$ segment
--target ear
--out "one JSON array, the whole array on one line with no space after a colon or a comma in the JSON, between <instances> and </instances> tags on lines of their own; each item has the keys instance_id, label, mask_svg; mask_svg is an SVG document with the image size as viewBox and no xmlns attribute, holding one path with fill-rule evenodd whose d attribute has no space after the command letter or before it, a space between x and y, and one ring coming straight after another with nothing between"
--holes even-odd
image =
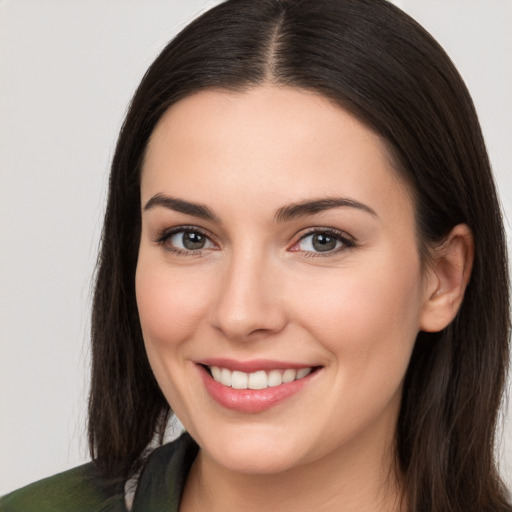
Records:
<instances>
[{"instance_id":1,"label":"ear","mask_svg":"<svg viewBox=\"0 0 512 512\"><path fill-rule=\"evenodd\" d=\"M432 249L430 261L426 270L424 302L420 317L419 329L428 332L438 332L445 328L455 317L463 300L465 291L470 279L474 256L474 244L472 232L466 224L459 224L454 228L440 245Z\"/></svg>"}]
</instances>

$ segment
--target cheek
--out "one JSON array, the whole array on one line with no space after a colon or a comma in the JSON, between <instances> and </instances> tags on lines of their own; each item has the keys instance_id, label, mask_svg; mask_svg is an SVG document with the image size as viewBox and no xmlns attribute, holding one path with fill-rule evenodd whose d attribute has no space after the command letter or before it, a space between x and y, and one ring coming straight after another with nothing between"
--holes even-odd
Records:
<instances>
[{"instance_id":1,"label":"cheek","mask_svg":"<svg viewBox=\"0 0 512 512\"><path fill-rule=\"evenodd\" d=\"M294 294L304 297L301 307L302 315L317 339L335 356L339 365L349 360L354 368L365 369L370 363L393 362L401 366L407 363L418 329L421 303L419 266L413 256L409 265L398 265L393 261L374 261L372 267L361 267L356 271L350 268L340 269L336 275L332 275L324 282L316 280L314 294Z\"/></svg>"},{"instance_id":2,"label":"cheek","mask_svg":"<svg viewBox=\"0 0 512 512\"><path fill-rule=\"evenodd\" d=\"M204 282L198 275L191 272L167 272L158 265L139 260L136 275L136 293L137 303L141 325L146 345L150 345L156 348L172 348L181 345L191 334L203 317L206 303L207 292L204 287Z\"/></svg>"},{"instance_id":3,"label":"cheek","mask_svg":"<svg viewBox=\"0 0 512 512\"><path fill-rule=\"evenodd\" d=\"M403 380L410 358L418 330L418 312L420 305L419 270L412 265L396 272L394 266L380 267L381 271L341 272L317 288L317 292L301 305L302 311L308 311L308 329L330 354L330 389L334 390L330 409L326 406L330 419L321 435L337 440L339 425L345 425L348 436L382 417L391 433L394 429L400 401Z\"/></svg>"},{"instance_id":4,"label":"cheek","mask_svg":"<svg viewBox=\"0 0 512 512\"><path fill-rule=\"evenodd\" d=\"M184 397L194 396L195 392L189 379L182 378L187 369L187 343L193 336L205 315L205 300L209 293L202 285L204 280L197 273L184 271L180 272L172 271L160 262L139 257L136 275L136 295L140 321L147 355L154 375L167 401L176 412L180 412L180 419L186 422L188 417L186 404Z\"/></svg>"}]
</instances>

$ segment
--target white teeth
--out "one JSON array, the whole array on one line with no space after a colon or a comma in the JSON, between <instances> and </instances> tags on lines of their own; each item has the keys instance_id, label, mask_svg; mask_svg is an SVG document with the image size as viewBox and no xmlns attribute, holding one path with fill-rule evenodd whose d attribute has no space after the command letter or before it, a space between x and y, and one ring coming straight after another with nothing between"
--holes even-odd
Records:
<instances>
[{"instance_id":1,"label":"white teeth","mask_svg":"<svg viewBox=\"0 0 512 512\"><path fill-rule=\"evenodd\" d=\"M283 383L287 383L292 382L296 379L297 374L296 370L292 369L286 369L282 377Z\"/></svg>"},{"instance_id":2,"label":"white teeth","mask_svg":"<svg viewBox=\"0 0 512 512\"><path fill-rule=\"evenodd\" d=\"M257 371L249 374L241 371L232 371L228 369L214 366L209 367L214 380L226 386L236 389L251 389L255 390L278 386L284 383L288 383L305 377L311 373L312 368L302 368L298 370L293 369L262 371Z\"/></svg>"},{"instance_id":3,"label":"white teeth","mask_svg":"<svg viewBox=\"0 0 512 512\"><path fill-rule=\"evenodd\" d=\"M227 386L231 386L232 382L232 373L229 369L222 368L221 371L221 376L220 381L223 385Z\"/></svg>"},{"instance_id":4,"label":"white teeth","mask_svg":"<svg viewBox=\"0 0 512 512\"><path fill-rule=\"evenodd\" d=\"M310 373L311 373L311 368L304 368L297 370L297 374L296 378L299 379L301 379L305 377Z\"/></svg>"},{"instance_id":5,"label":"white teeth","mask_svg":"<svg viewBox=\"0 0 512 512\"><path fill-rule=\"evenodd\" d=\"M248 374L238 371L233 371L232 373L231 386L235 389L247 389L248 385Z\"/></svg>"},{"instance_id":6,"label":"white teeth","mask_svg":"<svg viewBox=\"0 0 512 512\"><path fill-rule=\"evenodd\" d=\"M253 373L249 374L248 383L248 389L263 389L267 388L267 376L265 371L258 371Z\"/></svg>"},{"instance_id":7,"label":"white teeth","mask_svg":"<svg viewBox=\"0 0 512 512\"><path fill-rule=\"evenodd\" d=\"M215 380L218 382L221 382L221 370L219 367L211 366L210 369L214 379Z\"/></svg>"},{"instance_id":8,"label":"white teeth","mask_svg":"<svg viewBox=\"0 0 512 512\"><path fill-rule=\"evenodd\" d=\"M267 382L269 387L274 387L282 384L282 374L280 370L271 370L268 374L267 378Z\"/></svg>"}]
</instances>

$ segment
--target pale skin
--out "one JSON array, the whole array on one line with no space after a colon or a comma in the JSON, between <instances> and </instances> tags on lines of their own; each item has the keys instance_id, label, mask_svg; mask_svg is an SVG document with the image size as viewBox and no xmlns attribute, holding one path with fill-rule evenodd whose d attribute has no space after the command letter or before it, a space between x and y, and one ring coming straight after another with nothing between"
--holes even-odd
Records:
<instances>
[{"instance_id":1,"label":"pale skin","mask_svg":"<svg viewBox=\"0 0 512 512\"><path fill-rule=\"evenodd\" d=\"M402 492L400 476L393 469L394 437L405 373L418 330L439 331L449 324L458 311L471 270L473 250L472 235L465 225L455 226L441 247L431 248L432 262L427 267L420 260L411 194L397 172L382 140L347 112L320 96L290 88L264 85L239 93L214 90L201 91L173 105L159 122L151 138L141 177L142 230L136 279L137 302L148 357L159 384L170 405L201 448L188 479L180 510L185 511L396 511ZM227 409L211 398L198 374L198 361L216 357L245 361L259 359L296 362L316 369L300 391L267 410L250 413ZM199 234L201 245L190 245L190 238Z\"/></svg>"}]
</instances>

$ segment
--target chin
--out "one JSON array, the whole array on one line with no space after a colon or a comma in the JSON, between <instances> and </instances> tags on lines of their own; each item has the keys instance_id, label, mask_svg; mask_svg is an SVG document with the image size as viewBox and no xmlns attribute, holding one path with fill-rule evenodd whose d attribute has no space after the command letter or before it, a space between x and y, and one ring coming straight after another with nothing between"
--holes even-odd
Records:
<instances>
[{"instance_id":1,"label":"chin","mask_svg":"<svg viewBox=\"0 0 512 512\"><path fill-rule=\"evenodd\" d=\"M273 474L283 472L299 464L301 457L301 452L304 448L304 443L295 443L289 432L271 433L266 429L265 433L261 432L255 432L254 428L248 426L239 428L234 432L227 429L224 434L220 433L214 436L208 435L199 439L199 443L204 453L218 464L228 470L239 473L252 474Z\"/></svg>"},{"instance_id":2,"label":"chin","mask_svg":"<svg viewBox=\"0 0 512 512\"><path fill-rule=\"evenodd\" d=\"M240 449L233 445L229 449L221 449L209 454L218 464L229 470L237 473L259 475L265 475L281 473L297 465L296 453L293 457L288 457L286 452L276 450L271 446L267 451L260 448L248 450Z\"/></svg>"}]
</instances>

